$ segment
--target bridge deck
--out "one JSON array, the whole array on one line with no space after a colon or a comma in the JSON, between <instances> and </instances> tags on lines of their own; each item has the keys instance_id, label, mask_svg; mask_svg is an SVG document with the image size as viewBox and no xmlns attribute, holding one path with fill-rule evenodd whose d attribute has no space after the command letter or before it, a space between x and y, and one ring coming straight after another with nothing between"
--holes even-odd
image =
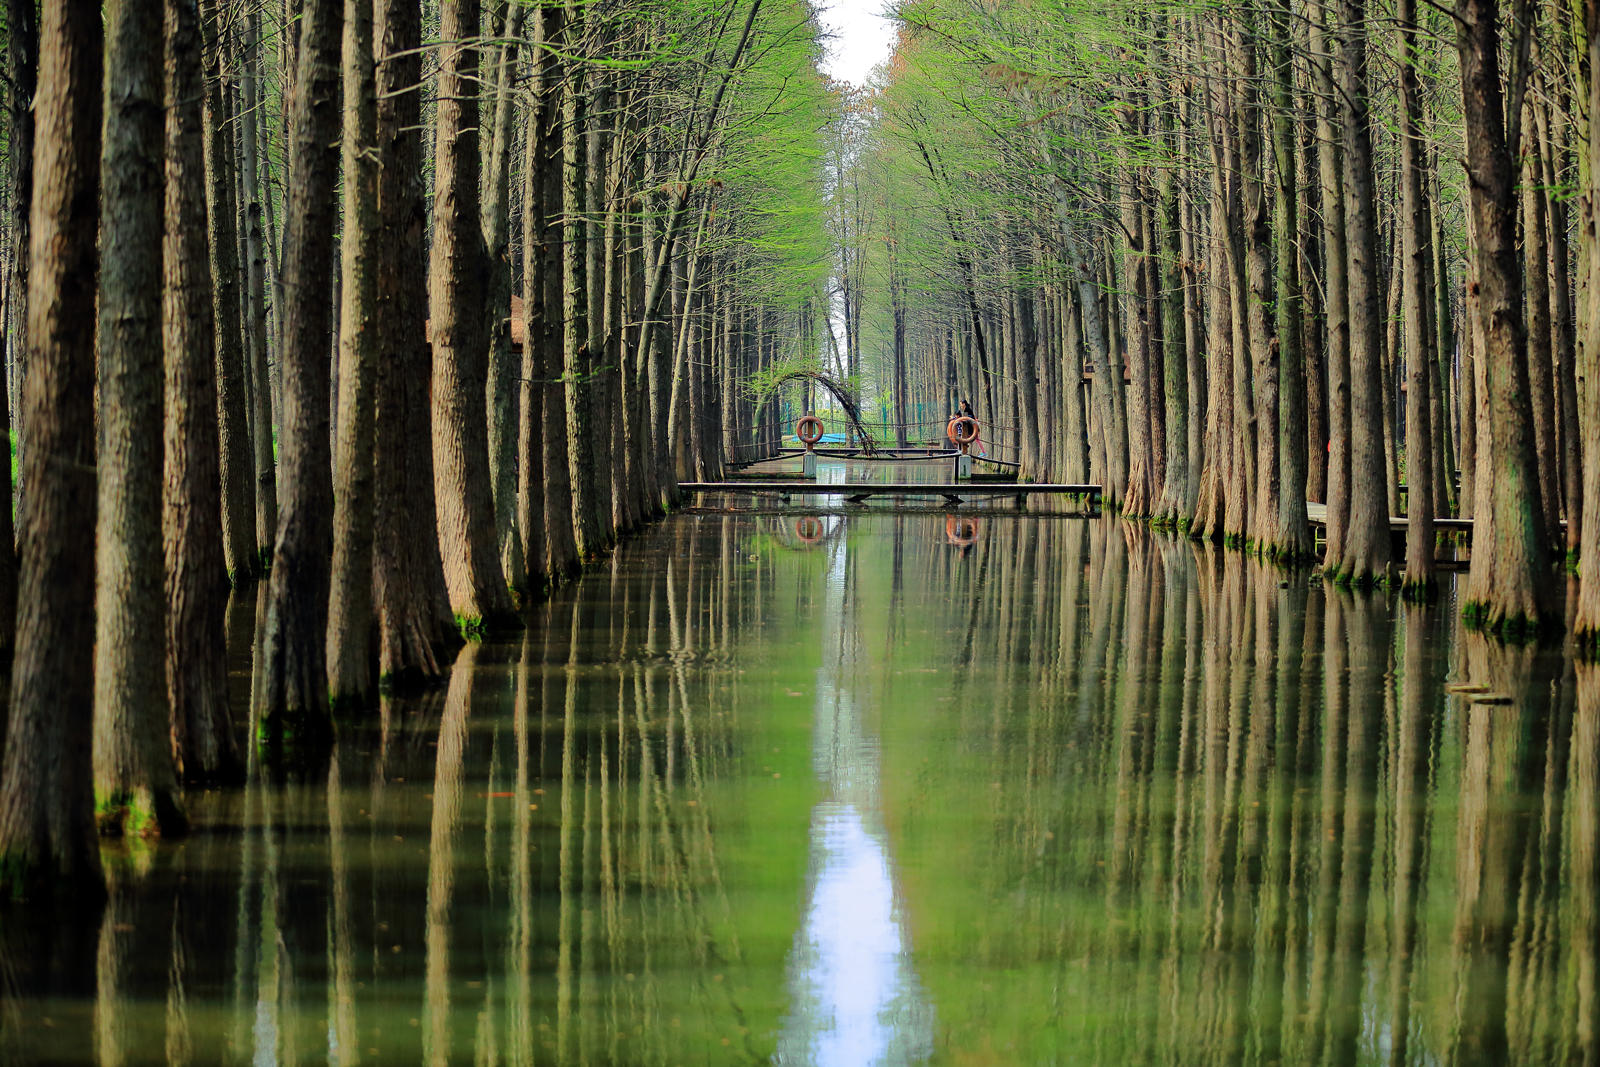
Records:
<instances>
[{"instance_id":1,"label":"bridge deck","mask_svg":"<svg viewBox=\"0 0 1600 1067\"><path fill-rule=\"evenodd\" d=\"M1436 530L1472 532L1473 520L1469 518L1439 517L1434 520ZM1310 525L1316 528L1326 528L1328 515L1327 505L1323 503L1307 502L1307 515ZM1390 516L1391 532L1401 532L1407 529L1408 521L1406 517L1398 516Z\"/></svg>"}]
</instances>

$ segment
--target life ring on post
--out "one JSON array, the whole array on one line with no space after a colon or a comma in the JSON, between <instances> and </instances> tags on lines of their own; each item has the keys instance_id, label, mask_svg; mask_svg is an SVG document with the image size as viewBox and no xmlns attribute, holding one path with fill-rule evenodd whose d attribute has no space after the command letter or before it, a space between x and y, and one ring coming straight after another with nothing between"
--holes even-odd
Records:
<instances>
[{"instance_id":1,"label":"life ring on post","mask_svg":"<svg viewBox=\"0 0 1600 1067\"><path fill-rule=\"evenodd\" d=\"M795 526L796 535L801 542L808 544L818 543L823 537L825 530L824 524L820 518L815 516L806 516L796 521Z\"/></svg>"},{"instance_id":2,"label":"life ring on post","mask_svg":"<svg viewBox=\"0 0 1600 1067\"><path fill-rule=\"evenodd\" d=\"M947 438L964 449L975 441L979 435L979 426L975 419L969 416L958 416L950 420L947 429Z\"/></svg>"},{"instance_id":3,"label":"life ring on post","mask_svg":"<svg viewBox=\"0 0 1600 1067\"><path fill-rule=\"evenodd\" d=\"M812 449L824 434L824 426L821 420L813 415L808 415L801 418L796 425L796 436L805 445L808 450Z\"/></svg>"}]
</instances>

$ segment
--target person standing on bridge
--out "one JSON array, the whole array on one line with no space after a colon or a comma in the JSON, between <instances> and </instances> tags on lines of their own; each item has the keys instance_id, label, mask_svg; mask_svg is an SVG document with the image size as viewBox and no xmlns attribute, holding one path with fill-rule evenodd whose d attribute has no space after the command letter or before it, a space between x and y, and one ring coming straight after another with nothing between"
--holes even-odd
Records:
<instances>
[{"instance_id":1,"label":"person standing on bridge","mask_svg":"<svg viewBox=\"0 0 1600 1067\"><path fill-rule=\"evenodd\" d=\"M957 417L973 419L975 425L978 425L968 399L962 398L959 403ZM981 434L972 440L969 450L970 454L976 457L983 457L987 455L986 449L981 442Z\"/></svg>"}]
</instances>

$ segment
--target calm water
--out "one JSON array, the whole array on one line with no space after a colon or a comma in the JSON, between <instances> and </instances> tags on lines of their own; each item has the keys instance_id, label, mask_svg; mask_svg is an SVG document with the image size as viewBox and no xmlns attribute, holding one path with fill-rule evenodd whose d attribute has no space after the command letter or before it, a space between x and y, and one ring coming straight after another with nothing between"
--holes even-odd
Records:
<instances>
[{"instance_id":1,"label":"calm water","mask_svg":"<svg viewBox=\"0 0 1600 1067\"><path fill-rule=\"evenodd\" d=\"M1548 655L1502 651L1459 634L1450 598L1425 611L1350 596L1104 518L1041 518L1000 505L952 517L932 504L806 513L799 497L773 512L694 510L676 516L542 609L525 640L464 649L445 689L346 730L328 774L194 798L198 834L183 843L106 852L117 885L111 906L77 930L39 930L5 917L0 1058L10 1061L252 1063L1121 1063L1594 1061L1600 924L1600 677ZM248 609L241 611L240 691L249 686Z\"/></svg>"}]
</instances>

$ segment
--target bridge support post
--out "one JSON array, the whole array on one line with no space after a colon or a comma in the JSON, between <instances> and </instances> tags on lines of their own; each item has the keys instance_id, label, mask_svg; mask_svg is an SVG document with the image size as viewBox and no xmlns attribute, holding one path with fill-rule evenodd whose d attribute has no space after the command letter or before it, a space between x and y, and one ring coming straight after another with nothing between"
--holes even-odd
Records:
<instances>
[{"instance_id":1,"label":"bridge support post","mask_svg":"<svg viewBox=\"0 0 1600 1067\"><path fill-rule=\"evenodd\" d=\"M972 471L972 457L964 452L957 455L955 462L955 481L971 481Z\"/></svg>"},{"instance_id":2,"label":"bridge support post","mask_svg":"<svg viewBox=\"0 0 1600 1067\"><path fill-rule=\"evenodd\" d=\"M803 456L803 477L815 480L817 476L817 458L815 452L808 449Z\"/></svg>"}]
</instances>

